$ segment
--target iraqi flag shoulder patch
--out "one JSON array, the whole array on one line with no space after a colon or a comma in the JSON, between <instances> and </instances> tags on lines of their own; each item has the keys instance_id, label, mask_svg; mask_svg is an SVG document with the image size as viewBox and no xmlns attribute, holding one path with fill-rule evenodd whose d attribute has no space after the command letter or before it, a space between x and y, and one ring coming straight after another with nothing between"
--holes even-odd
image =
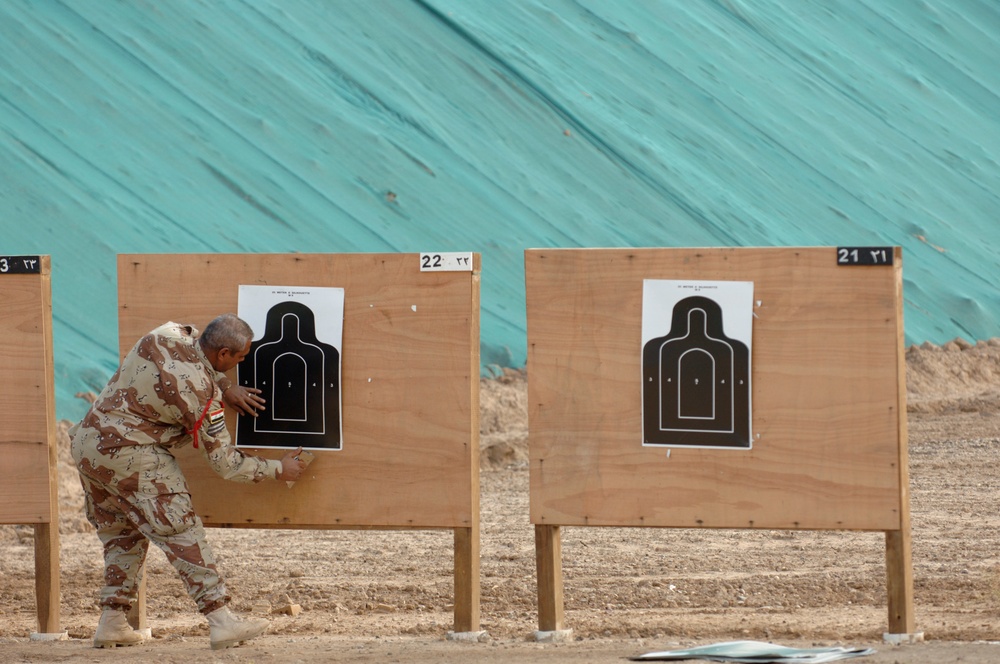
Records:
<instances>
[{"instance_id":1,"label":"iraqi flag shoulder patch","mask_svg":"<svg viewBox=\"0 0 1000 664\"><path fill-rule=\"evenodd\" d=\"M208 416L208 421L206 429L207 434L214 437L218 436L225 427L225 418L224 409L220 409L210 412Z\"/></svg>"}]
</instances>

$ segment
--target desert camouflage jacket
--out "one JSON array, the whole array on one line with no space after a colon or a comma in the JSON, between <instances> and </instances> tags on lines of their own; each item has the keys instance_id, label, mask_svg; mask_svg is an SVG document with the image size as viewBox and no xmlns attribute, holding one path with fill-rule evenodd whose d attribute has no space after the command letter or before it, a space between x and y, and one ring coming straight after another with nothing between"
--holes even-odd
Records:
<instances>
[{"instance_id":1,"label":"desert camouflage jacket","mask_svg":"<svg viewBox=\"0 0 1000 664\"><path fill-rule=\"evenodd\" d=\"M179 447L195 440L216 473L225 479L255 483L267 477L274 478L281 469L280 461L244 455L232 442L225 424L222 392L232 384L225 375L215 371L197 342L198 331L190 326L169 322L141 338L125 357L120 367L82 420L69 432L72 437L86 436L99 453L113 455L121 448L145 445Z\"/></svg>"}]
</instances>

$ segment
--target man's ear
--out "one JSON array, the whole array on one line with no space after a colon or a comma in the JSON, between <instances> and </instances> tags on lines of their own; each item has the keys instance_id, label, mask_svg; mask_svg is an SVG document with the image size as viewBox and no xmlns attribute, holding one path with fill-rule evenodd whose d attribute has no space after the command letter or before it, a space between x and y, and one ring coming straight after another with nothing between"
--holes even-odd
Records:
<instances>
[{"instance_id":1,"label":"man's ear","mask_svg":"<svg viewBox=\"0 0 1000 664\"><path fill-rule=\"evenodd\" d=\"M211 365L213 369L219 364L219 350L214 350L204 349L205 355Z\"/></svg>"}]
</instances>

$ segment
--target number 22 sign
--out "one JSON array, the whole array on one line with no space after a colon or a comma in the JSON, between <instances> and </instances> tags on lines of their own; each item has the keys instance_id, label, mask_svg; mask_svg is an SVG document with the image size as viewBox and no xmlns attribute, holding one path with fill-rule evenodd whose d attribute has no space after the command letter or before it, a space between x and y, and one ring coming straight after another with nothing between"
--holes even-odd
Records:
<instances>
[{"instance_id":1,"label":"number 22 sign","mask_svg":"<svg viewBox=\"0 0 1000 664\"><path fill-rule=\"evenodd\" d=\"M420 255L420 271L473 271L473 254L470 252L422 252Z\"/></svg>"}]
</instances>

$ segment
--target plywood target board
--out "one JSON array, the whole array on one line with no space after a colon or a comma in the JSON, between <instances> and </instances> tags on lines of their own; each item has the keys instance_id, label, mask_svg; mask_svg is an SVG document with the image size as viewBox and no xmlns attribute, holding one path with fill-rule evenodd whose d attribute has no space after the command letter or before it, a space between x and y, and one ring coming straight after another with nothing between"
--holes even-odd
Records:
<instances>
[{"instance_id":1,"label":"plywood target board","mask_svg":"<svg viewBox=\"0 0 1000 664\"><path fill-rule=\"evenodd\" d=\"M862 248L877 255L850 253L858 248L815 248L595 249L532 249L525 252L528 333L530 484L531 522L538 525L586 525L737 528L899 530L908 526L901 258L899 248ZM743 449L713 449L696 446L644 445L642 344L643 286L645 280L752 282L752 444Z\"/></svg>"},{"instance_id":2,"label":"plywood target board","mask_svg":"<svg viewBox=\"0 0 1000 664\"><path fill-rule=\"evenodd\" d=\"M120 349L123 355L143 335L168 320L192 324L201 329L218 314L237 311L239 286L326 287L344 289L341 367L342 441L338 449L314 449L315 458L303 478L289 488L281 481L246 486L218 478L198 451L187 446L176 452L190 485L195 507L207 525L301 527L478 528L479 254L467 254L463 269L427 269L426 256L419 254L215 254L211 255L120 255L118 260ZM246 452L278 459L288 450L275 448L245 448ZM237 414L227 410L227 426L234 435Z\"/></svg>"},{"instance_id":3,"label":"plywood target board","mask_svg":"<svg viewBox=\"0 0 1000 664\"><path fill-rule=\"evenodd\" d=\"M0 384L0 456L4 479L0 484L0 524L44 524L57 522L55 427L51 318L50 256L0 256L0 350L0 363L5 369Z\"/></svg>"}]
</instances>

